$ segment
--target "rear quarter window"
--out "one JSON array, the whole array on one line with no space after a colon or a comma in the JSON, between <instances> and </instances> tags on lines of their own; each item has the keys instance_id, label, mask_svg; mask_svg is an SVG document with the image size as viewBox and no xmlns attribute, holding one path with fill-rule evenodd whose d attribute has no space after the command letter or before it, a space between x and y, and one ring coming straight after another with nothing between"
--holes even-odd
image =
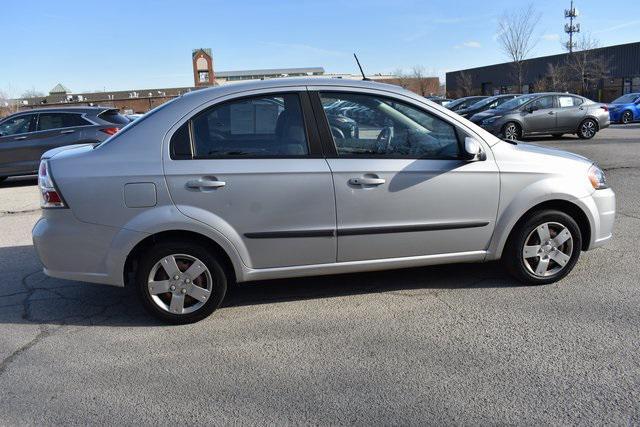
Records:
<instances>
[{"instance_id":1,"label":"rear quarter window","mask_svg":"<svg viewBox=\"0 0 640 427\"><path fill-rule=\"evenodd\" d=\"M125 125L130 123L131 120L115 111L107 111L98 115L99 118L113 124Z\"/></svg>"}]
</instances>

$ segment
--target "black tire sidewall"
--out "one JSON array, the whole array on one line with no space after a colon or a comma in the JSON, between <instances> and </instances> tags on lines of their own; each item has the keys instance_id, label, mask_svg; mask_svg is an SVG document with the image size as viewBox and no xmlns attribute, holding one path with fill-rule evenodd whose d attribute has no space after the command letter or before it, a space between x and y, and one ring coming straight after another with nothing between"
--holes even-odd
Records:
<instances>
[{"instance_id":1,"label":"black tire sidewall","mask_svg":"<svg viewBox=\"0 0 640 427\"><path fill-rule=\"evenodd\" d=\"M145 250L138 259L138 266L135 281L138 294L146 310L164 322L176 324L183 324L196 322L205 318L218 308L226 294L228 281L223 267L216 257L206 248L196 243L184 242L161 242ZM148 291L148 277L154 265L165 256L179 253L190 255L199 259L207 266L212 276L212 294L208 301L199 309L193 313L183 314L172 314L157 306L152 299Z\"/></svg>"},{"instance_id":2,"label":"black tire sidewall","mask_svg":"<svg viewBox=\"0 0 640 427\"><path fill-rule=\"evenodd\" d=\"M581 252L582 240L580 229L575 220L564 212L553 210L544 210L533 214L522 221L512 233L504 250L503 257L503 261L508 270L515 278L524 283L534 285L542 285L552 283L560 280L570 273L578 260ZM557 222L568 228L571 233L573 240L573 251L570 259L564 269L554 275L547 277L539 277L532 274L527 268L522 254L522 250L526 239L533 230L540 225L547 222Z\"/></svg>"},{"instance_id":3,"label":"black tire sidewall","mask_svg":"<svg viewBox=\"0 0 640 427\"><path fill-rule=\"evenodd\" d=\"M594 137L597 134L598 130L598 126L596 121L592 119L584 119L580 124L578 130L578 136L582 139L590 139ZM590 122L594 123L596 129L593 135L588 137L583 134L582 129L583 125L587 122Z\"/></svg>"},{"instance_id":4,"label":"black tire sidewall","mask_svg":"<svg viewBox=\"0 0 640 427\"><path fill-rule=\"evenodd\" d=\"M625 111L622 116L622 121L621 119L622 124L627 124L631 122L632 120L632 116L631 112L629 111ZM625 120L625 117L629 117L629 118L626 122Z\"/></svg>"},{"instance_id":5,"label":"black tire sidewall","mask_svg":"<svg viewBox=\"0 0 640 427\"><path fill-rule=\"evenodd\" d=\"M511 121L512 122L508 122L503 126L502 131L502 135L505 139L506 137L506 128L512 125L515 126L516 132L516 136L515 140L518 140L522 138L522 129L518 123Z\"/></svg>"}]
</instances>

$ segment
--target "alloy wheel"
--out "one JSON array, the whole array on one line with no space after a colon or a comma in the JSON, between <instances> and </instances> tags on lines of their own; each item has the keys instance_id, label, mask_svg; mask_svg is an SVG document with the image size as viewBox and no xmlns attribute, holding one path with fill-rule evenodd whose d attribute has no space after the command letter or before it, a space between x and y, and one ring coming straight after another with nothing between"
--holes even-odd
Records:
<instances>
[{"instance_id":1,"label":"alloy wheel","mask_svg":"<svg viewBox=\"0 0 640 427\"><path fill-rule=\"evenodd\" d=\"M512 123L510 123L505 127L504 134L505 138L510 140L514 140L518 139L518 129L516 125Z\"/></svg>"},{"instance_id":2,"label":"alloy wheel","mask_svg":"<svg viewBox=\"0 0 640 427\"><path fill-rule=\"evenodd\" d=\"M596 132L596 126L594 122L590 120L586 120L581 126L581 131L582 135L586 138L590 138L594 136Z\"/></svg>"},{"instance_id":3,"label":"alloy wheel","mask_svg":"<svg viewBox=\"0 0 640 427\"><path fill-rule=\"evenodd\" d=\"M573 253L573 238L568 228L557 222L547 222L538 226L530 233L526 239L522 252L524 263L528 271L534 275L540 277L546 277L555 275L562 271L569 262Z\"/></svg>"},{"instance_id":4,"label":"alloy wheel","mask_svg":"<svg viewBox=\"0 0 640 427\"><path fill-rule=\"evenodd\" d=\"M628 124L630 121L631 123L631 113L630 111L626 111L622 116L622 123L624 124Z\"/></svg>"},{"instance_id":5,"label":"alloy wheel","mask_svg":"<svg viewBox=\"0 0 640 427\"><path fill-rule=\"evenodd\" d=\"M148 279L148 290L152 300L159 308L173 314L186 314L195 312L203 306L208 301L212 294L213 282L211 273L205 264L197 258L187 254L175 254L166 256L156 263L150 272Z\"/></svg>"}]
</instances>

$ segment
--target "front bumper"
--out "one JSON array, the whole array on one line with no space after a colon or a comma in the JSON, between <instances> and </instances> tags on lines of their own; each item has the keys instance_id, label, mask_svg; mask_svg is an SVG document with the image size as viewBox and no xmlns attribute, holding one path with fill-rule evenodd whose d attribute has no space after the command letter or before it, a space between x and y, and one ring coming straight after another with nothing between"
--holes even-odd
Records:
<instances>
[{"instance_id":1,"label":"front bumper","mask_svg":"<svg viewBox=\"0 0 640 427\"><path fill-rule=\"evenodd\" d=\"M591 213L591 238L587 250L602 246L612 238L615 218L615 193L610 189L597 190L590 196L588 196L582 200Z\"/></svg>"}]
</instances>

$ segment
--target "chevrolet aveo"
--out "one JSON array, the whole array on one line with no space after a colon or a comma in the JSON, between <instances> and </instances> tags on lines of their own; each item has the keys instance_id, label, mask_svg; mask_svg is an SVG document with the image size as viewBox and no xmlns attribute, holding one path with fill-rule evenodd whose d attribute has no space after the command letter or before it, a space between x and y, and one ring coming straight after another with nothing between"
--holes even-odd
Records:
<instances>
[{"instance_id":1,"label":"chevrolet aveo","mask_svg":"<svg viewBox=\"0 0 640 427\"><path fill-rule=\"evenodd\" d=\"M230 85L191 92L155 109L101 144L58 148L44 154L39 171L43 213L33 230L33 240L47 276L136 288L146 309L167 322L184 323L203 319L219 306L231 282L389 269L451 263L501 260L517 280L529 284L547 284L563 278L575 266L581 251L601 246L612 237L616 199L601 170L588 159L566 152L500 140L460 116L399 87L369 82L309 78L281 79Z\"/></svg>"}]
</instances>

